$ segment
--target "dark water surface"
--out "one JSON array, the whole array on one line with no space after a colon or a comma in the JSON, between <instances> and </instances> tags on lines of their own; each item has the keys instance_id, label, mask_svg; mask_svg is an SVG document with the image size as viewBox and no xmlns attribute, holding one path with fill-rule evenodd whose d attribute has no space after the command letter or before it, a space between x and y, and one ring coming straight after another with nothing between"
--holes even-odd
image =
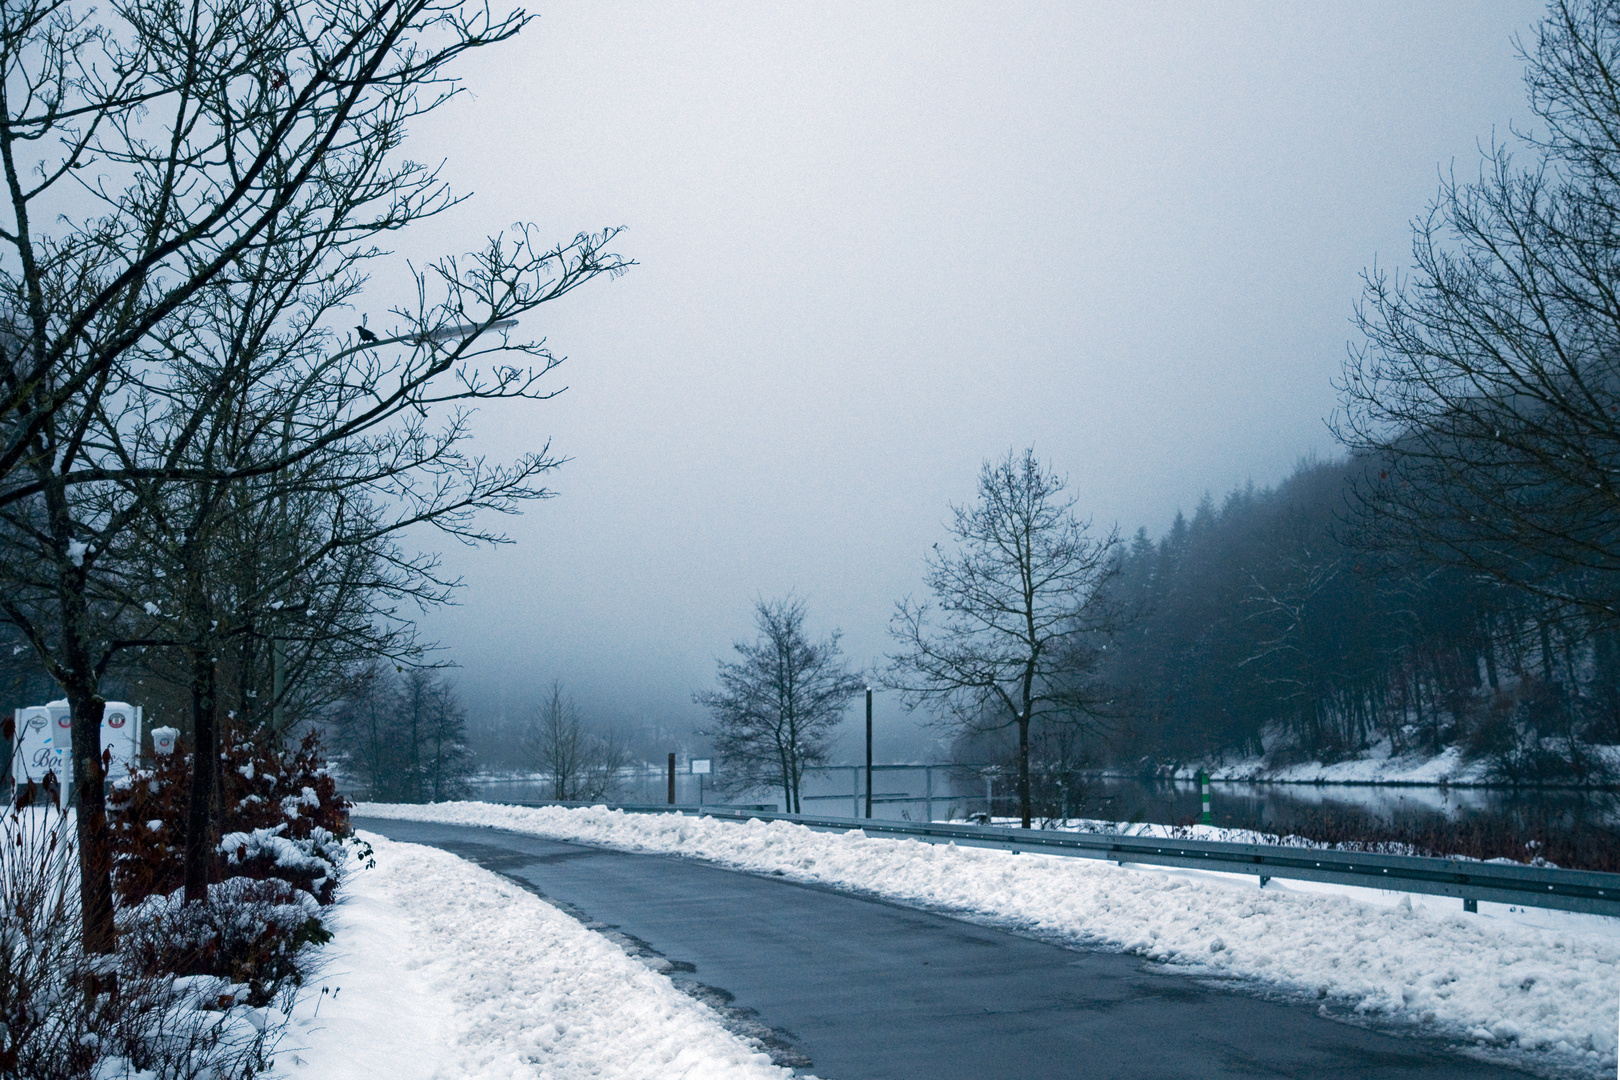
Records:
<instances>
[{"instance_id":1,"label":"dark water surface","mask_svg":"<svg viewBox=\"0 0 1620 1080\"><path fill-rule=\"evenodd\" d=\"M1215 781L1211 785L1211 811L1214 825L1285 833L1309 828L1326 820L1368 820L1399 831L1421 831L1442 822L1496 820L1528 825L1539 822L1620 827L1620 795L1612 791L1461 787L1453 785L1304 784ZM877 766L873 776L873 817L899 820L960 819L992 809L997 818L1017 814L1011 778L953 766ZM1195 821L1200 812L1200 793L1196 782L1092 775L1071 793L1071 814L1081 818L1177 825ZM802 789L802 812L822 816L862 817L865 812L864 769L842 765L807 774ZM533 802L549 796L541 781L504 780L476 785L474 797L495 801ZM667 778L661 770L626 776L614 802L666 802ZM783 809L780 791L722 799L706 787L701 798L707 803L760 803ZM677 775L677 801L688 806L699 801L698 777Z\"/></svg>"}]
</instances>

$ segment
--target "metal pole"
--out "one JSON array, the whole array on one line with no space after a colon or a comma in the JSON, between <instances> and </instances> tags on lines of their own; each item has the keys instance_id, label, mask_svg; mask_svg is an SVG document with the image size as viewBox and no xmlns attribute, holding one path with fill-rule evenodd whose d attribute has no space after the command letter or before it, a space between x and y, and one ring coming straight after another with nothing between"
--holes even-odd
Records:
<instances>
[{"instance_id":1,"label":"metal pole","mask_svg":"<svg viewBox=\"0 0 1620 1080\"><path fill-rule=\"evenodd\" d=\"M932 808L933 794L932 774L931 766L925 766L925 820L930 822L934 821Z\"/></svg>"},{"instance_id":2,"label":"metal pole","mask_svg":"<svg viewBox=\"0 0 1620 1080\"><path fill-rule=\"evenodd\" d=\"M873 804L873 732L872 715L873 691L869 686L866 690L866 792L865 815L867 819L872 818Z\"/></svg>"},{"instance_id":3,"label":"metal pole","mask_svg":"<svg viewBox=\"0 0 1620 1080\"><path fill-rule=\"evenodd\" d=\"M675 805L676 801L676 755L673 751L668 754L667 779L667 797L668 805Z\"/></svg>"}]
</instances>

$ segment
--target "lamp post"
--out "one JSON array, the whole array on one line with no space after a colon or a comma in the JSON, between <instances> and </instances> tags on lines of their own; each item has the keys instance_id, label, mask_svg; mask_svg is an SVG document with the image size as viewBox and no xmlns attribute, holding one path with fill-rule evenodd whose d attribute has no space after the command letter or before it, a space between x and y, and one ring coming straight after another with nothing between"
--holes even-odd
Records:
<instances>
[{"instance_id":1,"label":"lamp post","mask_svg":"<svg viewBox=\"0 0 1620 1080\"><path fill-rule=\"evenodd\" d=\"M865 691L866 717L865 764L866 784L865 817L870 820L873 814L873 690L869 685Z\"/></svg>"},{"instance_id":2,"label":"lamp post","mask_svg":"<svg viewBox=\"0 0 1620 1080\"><path fill-rule=\"evenodd\" d=\"M508 318L495 321L483 327L464 324L446 326L417 336L413 341L418 344L437 343L464 338L480 330L505 331L517 326L517 318Z\"/></svg>"}]
</instances>

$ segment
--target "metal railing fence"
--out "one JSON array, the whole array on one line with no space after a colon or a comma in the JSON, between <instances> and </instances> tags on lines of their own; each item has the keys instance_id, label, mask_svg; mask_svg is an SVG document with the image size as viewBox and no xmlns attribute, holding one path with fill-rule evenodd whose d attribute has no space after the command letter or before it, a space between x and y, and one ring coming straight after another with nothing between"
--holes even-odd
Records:
<instances>
[{"instance_id":1,"label":"metal railing fence","mask_svg":"<svg viewBox=\"0 0 1620 1080\"><path fill-rule=\"evenodd\" d=\"M1620 917L1620 874L1472 860L1382 854L1302 847L1175 839L1119 833L1087 833L954 823L930 823L795 815L748 807L647 804L620 804L609 807L635 813L692 813L727 820L787 821L817 830L846 832L858 829L871 836L904 837L930 842L1044 854L1257 875L1262 886L1272 878L1306 880L1459 898L1473 912L1479 901L1554 909ZM512 805L584 806L579 803L525 803Z\"/></svg>"}]
</instances>

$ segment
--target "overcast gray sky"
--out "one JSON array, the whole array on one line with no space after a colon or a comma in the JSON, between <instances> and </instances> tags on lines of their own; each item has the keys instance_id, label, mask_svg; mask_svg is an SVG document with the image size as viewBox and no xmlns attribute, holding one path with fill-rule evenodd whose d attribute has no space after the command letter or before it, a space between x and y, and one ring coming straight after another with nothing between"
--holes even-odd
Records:
<instances>
[{"instance_id":1,"label":"overcast gray sky","mask_svg":"<svg viewBox=\"0 0 1620 1080\"><path fill-rule=\"evenodd\" d=\"M464 70L470 94L416 126L408 155L446 162L446 178L473 197L449 216L401 238L398 261L464 250L514 221L533 221L558 239L610 225L628 226L616 248L641 263L621 280L596 282L525 322L570 359L557 374L562 398L482 413L479 450L506 458L544 441L572 459L553 479L559 497L508 523L512 546L445 554L467 581L460 606L424 620L459 665L463 694L476 711L518 709L557 676L591 713L689 727L701 717L690 701L735 637L751 635L751 601L798 589L818 631L840 626L855 664L881 656L894 600L920 589L921 562L953 502L971 499L980 462L1028 444L1064 474L1096 523L1159 533L1204 493L1279 481L1303 455L1334 453L1324 426L1364 267L1409 263L1409 223L1434 195L1441 168L1477 173L1477 145L1526 115L1514 34L1530 35L1543 6L1528 2L1298 4L706 3L544 5L534 26ZM386 272L372 295L386 306Z\"/></svg>"}]
</instances>

